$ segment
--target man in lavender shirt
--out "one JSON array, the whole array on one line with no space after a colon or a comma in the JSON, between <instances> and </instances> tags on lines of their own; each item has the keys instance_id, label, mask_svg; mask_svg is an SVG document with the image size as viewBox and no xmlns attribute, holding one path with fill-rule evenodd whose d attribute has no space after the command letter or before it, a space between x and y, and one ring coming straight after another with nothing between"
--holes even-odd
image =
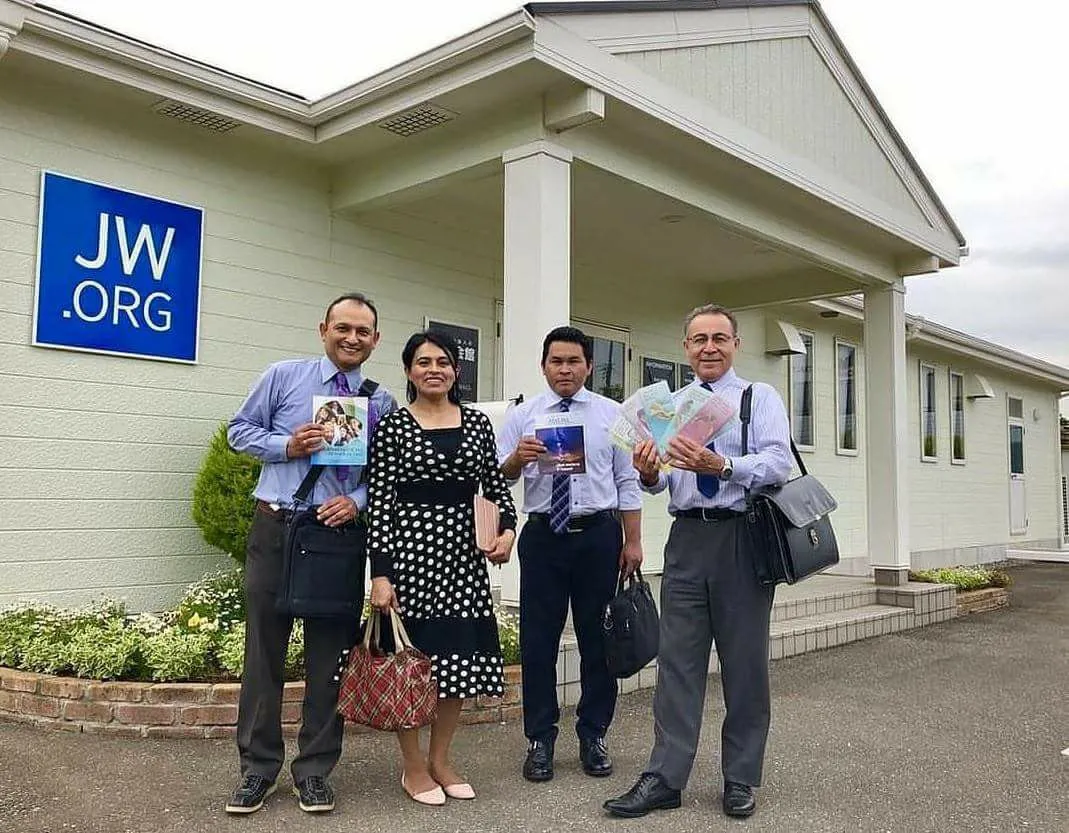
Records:
<instances>
[{"instance_id":1,"label":"man in lavender shirt","mask_svg":"<svg viewBox=\"0 0 1069 833\"><path fill-rule=\"evenodd\" d=\"M669 511L674 519L665 549L661 596L660 648L654 705L655 743L646 769L628 792L603 804L612 815L638 818L652 810L679 808L697 751L712 642L717 647L726 712L721 731L721 762L724 781L722 807L727 816L746 817L755 812L754 788L760 784L770 717L768 648L773 589L757 582L743 519L747 490L786 482L793 465L788 420L783 401L772 385L754 383L748 449L741 445L741 427L738 423L705 448L680 436L670 442L667 457L671 473L662 472L656 447L650 442L639 443L633 455L642 488L653 494L670 489ZM738 409L748 383L737 376L732 366L740 341L734 313L715 304L695 308L684 320L684 349L696 377L691 385L702 385Z\"/></svg>"},{"instance_id":2,"label":"man in lavender shirt","mask_svg":"<svg viewBox=\"0 0 1069 833\"><path fill-rule=\"evenodd\" d=\"M276 600L281 584L286 512L293 507L294 494L311 467L309 456L324 445L326 438L323 426L312 422L313 395L357 396L364 381L360 368L378 344L377 310L371 301L359 292L335 298L318 327L325 355L277 362L265 370L228 426L229 445L264 461L255 491L256 508L248 539L245 572L247 607L245 651L237 730L242 779L225 807L229 814L255 813L275 789L285 752L281 726L284 659L294 619L276 612ZM335 677L340 653L355 642L359 624L356 618L309 618L304 621L306 684L297 756L290 768L300 807L307 812L332 811L335 799L327 778L340 757L344 721L336 712L338 685ZM354 523L368 502L362 467L325 466L308 499L323 524L334 527ZM369 429L398 406L392 395L378 386L369 399ZM354 552L354 557L366 559L366 552Z\"/></svg>"}]
</instances>

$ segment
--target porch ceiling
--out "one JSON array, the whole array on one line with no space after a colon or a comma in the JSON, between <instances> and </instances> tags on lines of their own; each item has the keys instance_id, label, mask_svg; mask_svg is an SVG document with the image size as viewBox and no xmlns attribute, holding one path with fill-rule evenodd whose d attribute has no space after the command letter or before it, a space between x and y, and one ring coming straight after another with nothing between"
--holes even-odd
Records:
<instances>
[{"instance_id":1,"label":"porch ceiling","mask_svg":"<svg viewBox=\"0 0 1069 833\"><path fill-rule=\"evenodd\" d=\"M607 287L633 281L701 293L715 292L719 301L740 307L790 300L843 295L860 290L857 282L814 266L800 258L729 229L706 212L604 170L576 161L572 168L572 281L585 289ZM503 249L503 173L500 169L480 178L459 182L423 198L359 215L359 222L396 231L421 229L445 240L464 240L464 247L487 259L500 260Z\"/></svg>"}]
</instances>

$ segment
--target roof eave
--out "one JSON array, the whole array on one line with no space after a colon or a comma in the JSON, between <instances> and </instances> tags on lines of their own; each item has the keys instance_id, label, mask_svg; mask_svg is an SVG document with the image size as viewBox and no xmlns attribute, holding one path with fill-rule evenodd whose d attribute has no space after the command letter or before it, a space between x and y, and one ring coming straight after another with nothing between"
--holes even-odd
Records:
<instances>
[{"instance_id":1,"label":"roof eave","mask_svg":"<svg viewBox=\"0 0 1069 833\"><path fill-rule=\"evenodd\" d=\"M418 80L429 78L532 34L535 21L521 9L318 100L310 100L125 35L70 14L39 5L29 5L24 23L12 42L12 48L131 86L213 111L263 129L314 142L317 126L358 109Z\"/></svg>"},{"instance_id":2,"label":"roof eave","mask_svg":"<svg viewBox=\"0 0 1069 833\"><path fill-rule=\"evenodd\" d=\"M1019 372L1058 388L1063 395L1069 392L1069 369L958 331L922 317L906 314L906 320L912 338L920 342L971 357L987 363ZM815 307L836 312L855 321L864 322L864 305L861 299L848 297L808 302Z\"/></svg>"}]
</instances>

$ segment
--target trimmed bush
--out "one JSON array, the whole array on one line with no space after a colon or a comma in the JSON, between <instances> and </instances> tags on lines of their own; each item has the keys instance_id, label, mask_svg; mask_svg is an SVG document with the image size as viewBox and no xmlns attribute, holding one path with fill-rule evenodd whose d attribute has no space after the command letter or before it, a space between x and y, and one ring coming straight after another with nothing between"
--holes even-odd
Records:
<instances>
[{"instance_id":1,"label":"trimmed bush","mask_svg":"<svg viewBox=\"0 0 1069 833\"><path fill-rule=\"evenodd\" d=\"M192 516L207 543L227 553L240 564L244 564L247 538L255 509L255 501L252 494L260 473L261 463L253 457L235 452L228 444L225 423L218 428L213 436L195 482L193 493Z\"/></svg>"},{"instance_id":2,"label":"trimmed bush","mask_svg":"<svg viewBox=\"0 0 1069 833\"><path fill-rule=\"evenodd\" d=\"M519 627L515 617L508 613L502 608L498 607L496 611L499 637L503 661L505 665L519 664L520 660Z\"/></svg>"},{"instance_id":3,"label":"trimmed bush","mask_svg":"<svg viewBox=\"0 0 1069 833\"><path fill-rule=\"evenodd\" d=\"M975 590L991 587L1008 587L1012 582L1010 576L1003 570L985 568L977 566L969 567L962 566L910 572L909 577L911 581L950 584L962 591Z\"/></svg>"},{"instance_id":4,"label":"trimmed bush","mask_svg":"<svg viewBox=\"0 0 1069 833\"><path fill-rule=\"evenodd\" d=\"M212 666L212 636L208 634L186 632L176 627L170 627L151 637L145 639L143 650L146 664L150 670L151 679L158 682L199 681L209 679Z\"/></svg>"}]
</instances>

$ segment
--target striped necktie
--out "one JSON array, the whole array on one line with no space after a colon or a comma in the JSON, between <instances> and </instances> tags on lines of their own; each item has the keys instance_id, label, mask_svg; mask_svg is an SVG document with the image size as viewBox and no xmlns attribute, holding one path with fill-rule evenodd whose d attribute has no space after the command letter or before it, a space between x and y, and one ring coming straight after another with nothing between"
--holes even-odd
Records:
<instances>
[{"instance_id":1,"label":"striped necktie","mask_svg":"<svg viewBox=\"0 0 1069 833\"><path fill-rule=\"evenodd\" d=\"M716 475L704 474L696 474L698 491L706 498L713 498L718 493L721 483L720 479ZM710 440L706 447L710 450L715 452L714 442ZM711 387L710 383L706 382L701 385L704 389L711 391Z\"/></svg>"},{"instance_id":2,"label":"striped necktie","mask_svg":"<svg viewBox=\"0 0 1069 833\"><path fill-rule=\"evenodd\" d=\"M554 474L553 479L550 506L550 525L553 532L560 535L566 530L571 514L571 476L567 474ZM570 398L563 398L559 404L559 411L564 412L569 412L572 401Z\"/></svg>"}]
</instances>

